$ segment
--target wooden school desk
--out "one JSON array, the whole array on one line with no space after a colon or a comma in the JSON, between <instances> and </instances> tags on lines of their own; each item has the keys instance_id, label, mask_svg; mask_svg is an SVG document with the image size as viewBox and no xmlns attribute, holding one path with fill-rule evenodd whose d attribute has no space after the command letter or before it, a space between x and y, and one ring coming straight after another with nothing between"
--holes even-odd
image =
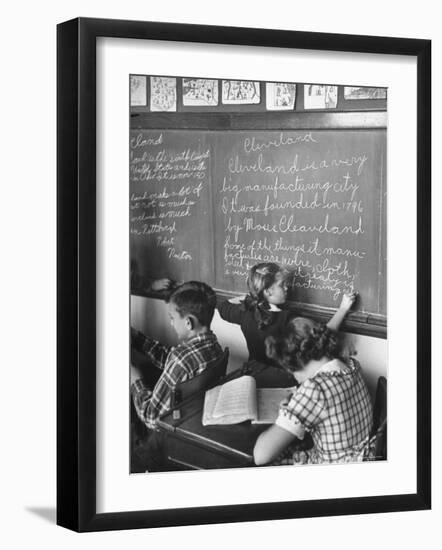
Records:
<instances>
[{"instance_id":1,"label":"wooden school desk","mask_svg":"<svg viewBox=\"0 0 442 550\"><path fill-rule=\"evenodd\" d=\"M253 466L253 449L258 435L269 426L261 424L253 424L249 421L234 425L202 426L202 418L205 392L201 392L183 401L158 421L158 427L165 435L167 456L169 461L179 468L186 469L208 469ZM228 376L226 380L245 374L254 374L258 387L288 387L294 385L294 380L281 370L263 365L259 365L255 362L258 372L241 369Z\"/></svg>"}]
</instances>

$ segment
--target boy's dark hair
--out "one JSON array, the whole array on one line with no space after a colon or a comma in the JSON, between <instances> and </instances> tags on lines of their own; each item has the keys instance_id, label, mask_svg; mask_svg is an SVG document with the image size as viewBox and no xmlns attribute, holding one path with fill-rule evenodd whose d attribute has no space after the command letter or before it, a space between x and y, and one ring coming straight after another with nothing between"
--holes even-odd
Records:
<instances>
[{"instance_id":1,"label":"boy's dark hair","mask_svg":"<svg viewBox=\"0 0 442 550\"><path fill-rule=\"evenodd\" d=\"M176 292L190 289L200 291L206 294L208 300L210 305L215 309L217 303L217 299L215 291L207 284L200 281L195 281L194 280L185 282L175 289L174 292Z\"/></svg>"},{"instance_id":2,"label":"boy's dark hair","mask_svg":"<svg viewBox=\"0 0 442 550\"><path fill-rule=\"evenodd\" d=\"M209 328L214 315L216 303L216 296L213 290L207 284L193 281L189 283L185 283L177 288L168 298L168 303L173 303L181 317L188 315L192 315L198 320L201 325Z\"/></svg>"}]
</instances>

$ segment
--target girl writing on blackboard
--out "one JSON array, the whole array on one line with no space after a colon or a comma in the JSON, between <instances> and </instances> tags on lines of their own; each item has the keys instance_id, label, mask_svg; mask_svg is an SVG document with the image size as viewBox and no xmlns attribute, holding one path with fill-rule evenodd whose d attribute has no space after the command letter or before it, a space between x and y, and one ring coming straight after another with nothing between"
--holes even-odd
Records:
<instances>
[{"instance_id":1,"label":"girl writing on blackboard","mask_svg":"<svg viewBox=\"0 0 442 550\"><path fill-rule=\"evenodd\" d=\"M254 360L264 363L269 363L264 342L266 337L274 334L287 324L288 316L294 312L283 308L287 298L288 283L287 282L288 272L275 263L261 263L253 266L250 270L247 282L249 293L245 296L233 298L220 304L218 310L221 317L226 321L240 325L242 331L244 335L249 353L249 360ZM354 302L356 294L352 292L344 295L340 306L327 326L336 331Z\"/></svg>"},{"instance_id":2,"label":"girl writing on blackboard","mask_svg":"<svg viewBox=\"0 0 442 550\"><path fill-rule=\"evenodd\" d=\"M280 405L279 415L275 423L259 436L254 448L254 459L256 464L290 464L356 462L370 457L370 434L372 423L372 407L367 387L362 377L360 365L354 358L343 359L337 334L326 326L317 324L310 320L298 317L292 320L280 334L267 337L266 342L268 355L286 369L291 370L299 385L288 400ZM297 450L296 441L304 439L307 431L313 439L313 447L308 450Z\"/></svg>"}]
</instances>

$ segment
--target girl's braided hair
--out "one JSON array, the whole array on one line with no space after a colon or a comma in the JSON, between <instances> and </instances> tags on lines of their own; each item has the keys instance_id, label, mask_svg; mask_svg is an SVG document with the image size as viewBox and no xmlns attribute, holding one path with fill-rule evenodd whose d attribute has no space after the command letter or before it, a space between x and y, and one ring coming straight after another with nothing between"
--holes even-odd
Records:
<instances>
[{"instance_id":1,"label":"girl's braided hair","mask_svg":"<svg viewBox=\"0 0 442 550\"><path fill-rule=\"evenodd\" d=\"M273 321L273 316L268 303L264 295L264 291L268 289L275 283L277 275L284 272L276 263L268 263L257 264L251 268L247 281L249 293L246 297L244 303L246 310L253 311L255 319L260 330L270 325Z\"/></svg>"}]
</instances>

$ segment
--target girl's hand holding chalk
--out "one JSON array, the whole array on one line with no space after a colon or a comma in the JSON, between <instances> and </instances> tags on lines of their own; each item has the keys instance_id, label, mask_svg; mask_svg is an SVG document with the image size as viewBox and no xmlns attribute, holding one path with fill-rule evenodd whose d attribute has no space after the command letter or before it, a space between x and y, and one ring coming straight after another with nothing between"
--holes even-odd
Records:
<instances>
[{"instance_id":1,"label":"girl's hand holding chalk","mask_svg":"<svg viewBox=\"0 0 442 550\"><path fill-rule=\"evenodd\" d=\"M357 296L357 292L353 291L344 294L341 303L340 308L346 311L349 311L353 305L355 301Z\"/></svg>"}]
</instances>

